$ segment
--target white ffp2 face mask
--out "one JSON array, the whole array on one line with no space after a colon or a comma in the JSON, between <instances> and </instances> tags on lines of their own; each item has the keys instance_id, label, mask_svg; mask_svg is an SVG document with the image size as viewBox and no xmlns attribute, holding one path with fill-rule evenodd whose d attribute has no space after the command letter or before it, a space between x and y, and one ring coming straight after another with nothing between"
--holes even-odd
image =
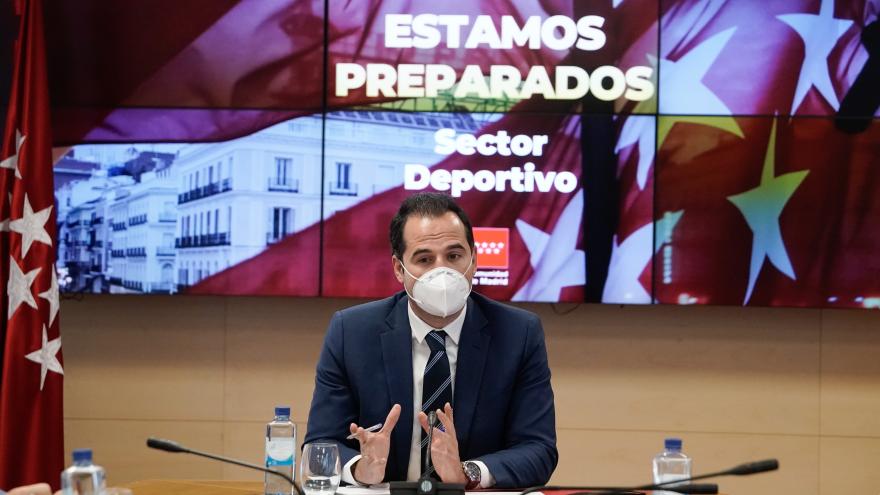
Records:
<instances>
[{"instance_id":1,"label":"white ffp2 face mask","mask_svg":"<svg viewBox=\"0 0 880 495\"><path fill-rule=\"evenodd\" d=\"M444 318L457 312L463 308L471 291L471 287L464 275L456 270L448 267L438 267L430 270L418 278L412 275L406 268L403 262L399 260L405 272L415 280L412 293L407 292L410 298L422 309L432 315ZM473 260L473 256L467 270L469 270Z\"/></svg>"}]
</instances>

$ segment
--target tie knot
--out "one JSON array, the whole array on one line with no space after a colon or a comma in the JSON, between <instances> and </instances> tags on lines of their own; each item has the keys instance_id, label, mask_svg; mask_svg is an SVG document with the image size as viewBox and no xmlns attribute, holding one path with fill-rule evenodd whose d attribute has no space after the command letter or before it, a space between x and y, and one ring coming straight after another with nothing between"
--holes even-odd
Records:
<instances>
[{"instance_id":1,"label":"tie knot","mask_svg":"<svg viewBox=\"0 0 880 495\"><path fill-rule=\"evenodd\" d=\"M433 352L445 350L445 344L446 332L442 330L434 330L429 333L426 339L429 346Z\"/></svg>"}]
</instances>

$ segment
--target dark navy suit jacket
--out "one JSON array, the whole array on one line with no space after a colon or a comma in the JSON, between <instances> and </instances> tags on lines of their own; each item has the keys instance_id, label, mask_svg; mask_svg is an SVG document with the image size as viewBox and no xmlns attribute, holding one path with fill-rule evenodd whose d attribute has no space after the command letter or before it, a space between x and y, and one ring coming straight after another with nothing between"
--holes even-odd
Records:
<instances>
[{"instance_id":1,"label":"dark navy suit jacket","mask_svg":"<svg viewBox=\"0 0 880 495\"><path fill-rule=\"evenodd\" d=\"M522 487L546 484L557 464L554 402L543 331L539 318L532 313L498 303L473 292L470 297L459 343L453 399L454 418L461 459L483 461L495 479L497 487ZM413 391L412 338L407 309L408 299L404 291L391 297L339 311L331 319L317 367L316 384L311 406L305 443L328 441L339 444L342 465L359 453L357 440L345 441L352 421L365 427L384 421L394 403L402 405L401 417L392 433L385 481L406 480L413 423Z\"/></svg>"}]
</instances>

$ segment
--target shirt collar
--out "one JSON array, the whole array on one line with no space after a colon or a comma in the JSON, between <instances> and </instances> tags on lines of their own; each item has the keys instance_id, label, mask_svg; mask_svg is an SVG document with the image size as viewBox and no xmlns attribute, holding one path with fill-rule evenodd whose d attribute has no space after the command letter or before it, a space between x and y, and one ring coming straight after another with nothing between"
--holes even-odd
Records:
<instances>
[{"instance_id":1,"label":"shirt collar","mask_svg":"<svg viewBox=\"0 0 880 495\"><path fill-rule=\"evenodd\" d=\"M458 317L442 329L435 329L419 318L414 311L412 307L411 300L407 300L408 315L412 336L421 344L430 332L434 330L444 330L455 345L458 345L467 310L467 303L464 307Z\"/></svg>"}]
</instances>

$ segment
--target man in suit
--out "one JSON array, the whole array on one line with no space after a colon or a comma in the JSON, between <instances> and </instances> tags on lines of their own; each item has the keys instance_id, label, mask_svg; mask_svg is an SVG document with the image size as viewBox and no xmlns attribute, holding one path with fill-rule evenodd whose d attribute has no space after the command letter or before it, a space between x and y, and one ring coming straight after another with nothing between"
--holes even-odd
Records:
<instances>
[{"instance_id":1,"label":"man in suit","mask_svg":"<svg viewBox=\"0 0 880 495\"><path fill-rule=\"evenodd\" d=\"M443 482L463 483L469 488L522 487L546 484L557 464L554 402L541 320L533 313L507 306L470 291L476 267L473 232L465 212L448 196L435 193L420 193L405 199L390 226L393 271L405 289L389 298L338 311L331 319L317 367L316 380L305 443L329 441L338 444L343 464L343 481L365 485L394 480L417 480L423 470L428 426L427 412L435 411L442 427L434 428L431 446L432 466ZM383 428L373 432L363 429L381 422Z\"/></svg>"}]
</instances>

